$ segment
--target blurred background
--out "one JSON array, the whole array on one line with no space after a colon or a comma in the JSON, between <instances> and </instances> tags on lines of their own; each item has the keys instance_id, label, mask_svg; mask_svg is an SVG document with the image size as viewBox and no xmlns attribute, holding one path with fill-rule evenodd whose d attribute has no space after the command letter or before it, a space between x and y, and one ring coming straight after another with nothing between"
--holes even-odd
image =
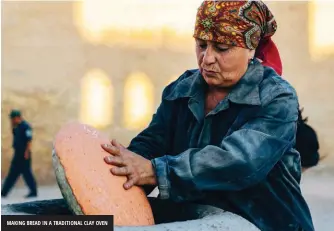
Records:
<instances>
[{"instance_id":1,"label":"blurred background","mask_svg":"<svg viewBox=\"0 0 334 231\"><path fill-rule=\"evenodd\" d=\"M6 177L13 152L11 147L12 139L8 115L12 108L21 109L24 118L33 126L33 168L39 187L50 186L57 188L51 160L52 143L56 133L66 122L76 120L92 125L121 141L125 146L142 129L147 125L160 102L162 90L169 83L188 69L197 68L192 35L196 12L201 0L189 0L185 1L173 0L164 1L144 0L113 1L109 0L85 0L72 2L58 1L2 1L2 78L1 92L2 96L1 165L1 178ZM267 1L278 23L278 30L274 37L281 54L284 66L283 75L297 90L301 105L304 109L303 115L309 117L309 123L317 132L320 142L320 155L327 157L321 161L334 167L334 89L334 13L334 1ZM20 178L15 190L24 185Z\"/></svg>"}]
</instances>

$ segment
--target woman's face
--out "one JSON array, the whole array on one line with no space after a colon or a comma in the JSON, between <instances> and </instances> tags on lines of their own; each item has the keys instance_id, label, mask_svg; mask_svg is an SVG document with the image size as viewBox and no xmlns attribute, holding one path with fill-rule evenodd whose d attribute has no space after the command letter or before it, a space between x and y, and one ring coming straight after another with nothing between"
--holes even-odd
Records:
<instances>
[{"instance_id":1,"label":"woman's face","mask_svg":"<svg viewBox=\"0 0 334 231\"><path fill-rule=\"evenodd\" d=\"M230 87L236 84L241 78L245 73L247 69L249 61L254 55L255 51L239 47L233 46L229 46L219 43L207 41L196 39L196 50L197 60L200 71L208 85L214 87Z\"/></svg>"}]
</instances>

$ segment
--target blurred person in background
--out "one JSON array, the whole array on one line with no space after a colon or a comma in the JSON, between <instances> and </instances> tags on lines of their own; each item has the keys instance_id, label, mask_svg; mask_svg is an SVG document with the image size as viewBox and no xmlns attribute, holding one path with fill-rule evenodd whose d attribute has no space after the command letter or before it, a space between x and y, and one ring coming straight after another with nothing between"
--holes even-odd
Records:
<instances>
[{"instance_id":1,"label":"blurred person in background","mask_svg":"<svg viewBox=\"0 0 334 231\"><path fill-rule=\"evenodd\" d=\"M13 144L14 154L9 171L8 175L2 187L1 196L6 197L11 190L15 184L19 176L22 174L25 181L30 190L30 191L26 196L26 198L35 197L37 196L37 189L36 182L33 175L31 167L31 157L32 133L32 129L29 123L24 120L19 110L12 110L9 116L10 117L13 136Z\"/></svg>"}]
</instances>

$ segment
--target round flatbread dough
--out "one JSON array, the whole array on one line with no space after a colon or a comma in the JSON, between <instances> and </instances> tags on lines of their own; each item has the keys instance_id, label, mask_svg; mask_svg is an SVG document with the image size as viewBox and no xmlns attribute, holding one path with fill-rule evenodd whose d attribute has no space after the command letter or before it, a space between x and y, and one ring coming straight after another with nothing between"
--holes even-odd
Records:
<instances>
[{"instance_id":1,"label":"round flatbread dough","mask_svg":"<svg viewBox=\"0 0 334 231\"><path fill-rule=\"evenodd\" d=\"M111 166L104 162L104 156L111 155L102 149L101 144L110 142L109 138L92 127L81 123L69 123L63 127L56 135L53 146L53 164L55 171L57 180L63 196L73 213L79 215L114 215L114 224L120 226L142 226L155 224L151 208L145 193L142 188L135 186L128 190L123 189L123 185L126 181L126 177L115 176L110 172Z\"/></svg>"}]
</instances>

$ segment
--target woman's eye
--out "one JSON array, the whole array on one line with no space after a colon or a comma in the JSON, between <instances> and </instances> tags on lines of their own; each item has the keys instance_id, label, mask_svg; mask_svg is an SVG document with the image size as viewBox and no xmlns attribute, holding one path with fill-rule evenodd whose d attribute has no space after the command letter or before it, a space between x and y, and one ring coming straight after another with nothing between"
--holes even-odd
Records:
<instances>
[{"instance_id":1,"label":"woman's eye","mask_svg":"<svg viewBox=\"0 0 334 231\"><path fill-rule=\"evenodd\" d=\"M221 52L225 52L229 50L229 48L223 48L217 47L217 50Z\"/></svg>"},{"instance_id":2,"label":"woman's eye","mask_svg":"<svg viewBox=\"0 0 334 231\"><path fill-rule=\"evenodd\" d=\"M200 44L198 46L202 49L204 49L208 46L205 44Z\"/></svg>"}]
</instances>

